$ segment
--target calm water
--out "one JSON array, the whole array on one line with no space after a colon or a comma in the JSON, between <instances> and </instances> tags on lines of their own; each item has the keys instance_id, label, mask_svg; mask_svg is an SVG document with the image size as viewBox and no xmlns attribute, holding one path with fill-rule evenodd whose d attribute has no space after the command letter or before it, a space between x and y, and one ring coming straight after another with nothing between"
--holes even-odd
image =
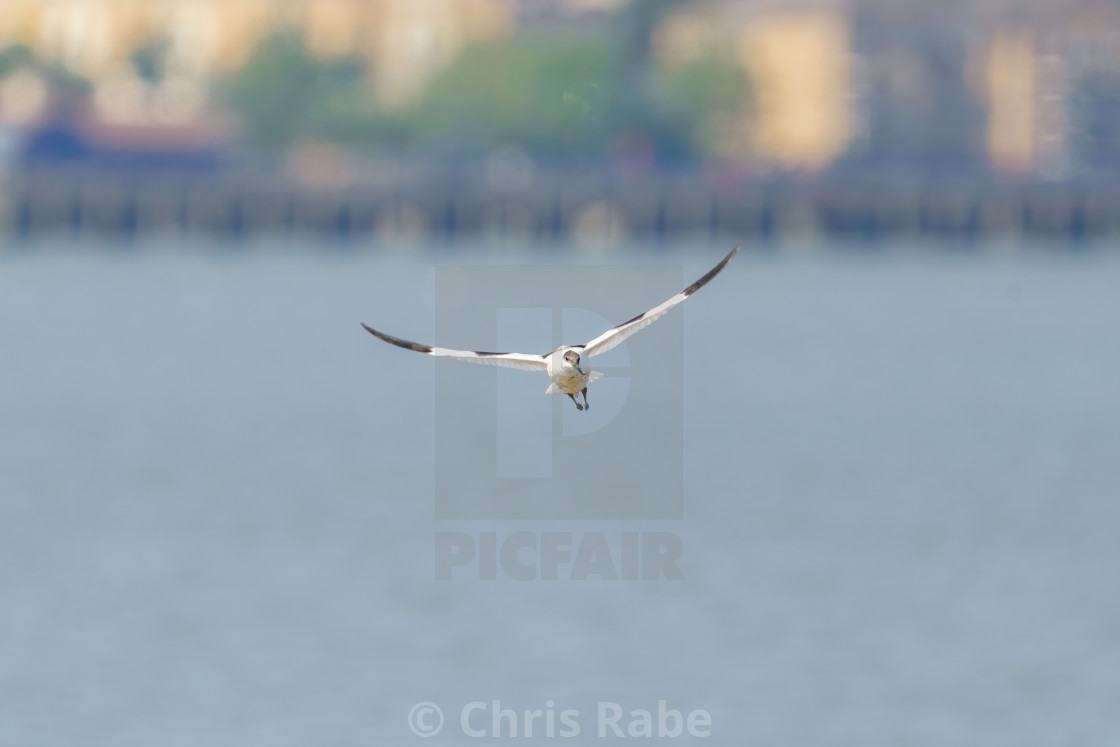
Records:
<instances>
[{"instance_id":1,"label":"calm water","mask_svg":"<svg viewBox=\"0 0 1120 747\"><path fill-rule=\"evenodd\" d=\"M789 746L1102 745L1120 743L1120 542L1120 292L1120 261L1107 253L968 256L938 253L744 255L684 308L684 521L555 525L573 531L668 530L682 537L684 582L434 581L433 445L433 362L373 342L357 325L361 319L425 339L433 324L433 267L440 262L515 262L513 253L328 253L301 246L230 253L154 246L128 253L49 247L0 255L0 745L372 745L416 743L406 721L412 704L429 699L443 708L448 724L429 744L474 743L458 727L463 704L496 699L512 710L577 708L583 734L560 743L594 743L596 701L711 712L712 736L680 743ZM660 254L548 255L547 262L678 263L691 281L727 249L699 246ZM574 479L593 492L601 478L570 465Z\"/></svg>"}]
</instances>

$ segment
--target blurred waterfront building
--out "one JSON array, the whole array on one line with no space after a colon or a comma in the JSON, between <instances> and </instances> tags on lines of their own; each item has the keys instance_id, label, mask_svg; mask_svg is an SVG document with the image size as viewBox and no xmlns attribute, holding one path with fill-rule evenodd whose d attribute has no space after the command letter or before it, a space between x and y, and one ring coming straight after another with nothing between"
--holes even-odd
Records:
<instances>
[{"instance_id":1,"label":"blurred waterfront building","mask_svg":"<svg viewBox=\"0 0 1120 747\"><path fill-rule=\"evenodd\" d=\"M369 60L374 89L385 106L401 104L420 91L427 79L471 40L507 34L513 30L513 0L0 0L0 46L22 45L43 62L60 65L92 81L96 87L105 84L120 91L140 85L132 65L136 51L152 44L163 45L167 76L177 82L180 97L189 85L197 89L240 66L264 36L285 25L303 29L311 52L325 58L356 54Z\"/></svg>"},{"instance_id":2,"label":"blurred waterfront building","mask_svg":"<svg viewBox=\"0 0 1120 747\"><path fill-rule=\"evenodd\" d=\"M723 153L785 170L814 172L830 166L900 172L1034 174L1051 179L1120 162L1120 4L1098 0L946 0L932 5L920 0L822 0L733 2L729 0L697 0L682 4L659 31L661 53L670 60L722 48L749 72L755 100L727 136Z\"/></svg>"},{"instance_id":3,"label":"blurred waterfront building","mask_svg":"<svg viewBox=\"0 0 1120 747\"><path fill-rule=\"evenodd\" d=\"M815 173L838 169L926 173L966 173L1055 178L1106 171L1120 162L1120 3L1094 0L870 0L681 0L661 19L650 43L660 62L670 65L712 55L747 72L751 95L738 111L720 112L710 143L711 156L749 164L751 172ZM372 93L386 111L409 106L471 41L503 39L547 23L599 32L605 17L618 13L627 0L0 0L0 48L25 47L37 61L70 71L92 82L92 103L103 123L125 125L148 121L179 125L213 119L212 84L242 66L264 37L284 25L301 28L311 55L324 59L358 56L366 61ZM49 98L41 71L7 69L0 83L0 122L17 125L31 120Z\"/></svg>"},{"instance_id":4,"label":"blurred waterfront building","mask_svg":"<svg viewBox=\"0 0 1120 747\"><path fill-rule=\"evenodd\" d=\"M854 109L860 124L851 154L874 168L920 166L931 170L986 171L1009 176L1033 176L1050 179L1100 171L1100 167L1120 161L1120 4L1098 0L943 0L935 5L893 0L851 0L850 20L856 72Z\"/></svg>"},{"instance_id":5,"label":"blurred waterfront building","mask_svg":"<svg viewBox=\"0 0 1120 747\"><path fill-rule=\"evenodd\" d=\"M704 0L683 5L664 22L659 34L659 53L670 63L720 50L728 60L745 68L752 83L753 104L725 134L721 155L748 159L789 170L820 170L844 151L851 134L851 83L848 29L841 2L805 2L793 7L788 3L770 2L745 3L728 0Z\"/></svg>"}]
</instances>

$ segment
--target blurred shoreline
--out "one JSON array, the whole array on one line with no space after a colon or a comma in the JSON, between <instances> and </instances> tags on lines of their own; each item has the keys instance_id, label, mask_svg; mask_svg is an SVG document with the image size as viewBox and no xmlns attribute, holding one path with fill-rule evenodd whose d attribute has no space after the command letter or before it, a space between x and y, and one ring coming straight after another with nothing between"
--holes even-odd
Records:
<instances>
[{"instance_id":1,"label":"blurred shoreline","mask_svg":"<svg viewBox=\"0 0 1120 747\"><path fill-rule=\"evenodd\" d=\"M734 235L749 241L785 241L820 238L831 241L873 243L909 238L975 242L1056 241L1073 244L1106 241L1120 232L1120 179L1049 180L874 174L735 180L716 170L685 169L669 172L616 169L544 168L499 162L485 163L458 166L417 160L367 162L361 174L306 171L301 178L265 169L218 170L210 172L106 171L78 168L41 168L10 172L1 180L3 234L11 241L67 236L126 242L166 235L237 242L262 237L304 236L348 242L376 239L467 241L482 239L617 243L629 240L669 241Z\"/></svg>"},{"instance_id":2,"label":"blurred shoreline","mask_svg":"<svg viewBox=\"0 0 1120 747\"><path fill-rule=\"evenodd\" d=\"M237 242L258 237L307 236L344 242L401 237L416 241L492 240L611 243L734 235L746 240L880 243L910 236L954 243L1107 242L1120 230L1120 55L1120 9L1090 0L1028 2L957 0L936 8L911 0L813 0L798 4L701 0L292 0L288 2L6 0L0 3L0 236L24 240L58 236L130 242L154 234Z\"/></svg>"}]
</instances>

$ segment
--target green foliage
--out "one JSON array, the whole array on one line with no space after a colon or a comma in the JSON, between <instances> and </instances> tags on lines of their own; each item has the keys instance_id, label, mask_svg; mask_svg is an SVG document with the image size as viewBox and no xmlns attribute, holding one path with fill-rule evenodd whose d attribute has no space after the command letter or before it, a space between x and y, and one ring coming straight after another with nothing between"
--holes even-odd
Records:
<instances>
[{"instance_id":1,"label":"green foliage","mask_svg":"<svg viewBox=\"0 0 1120 747\"><path fill-rule=\"evenodd\" d=\"M373 111L371 91L363 62L356 58L328 61L316 60L308 54L302 34L294 30L284 30L269 37L259 46L243 68L226 81L222 91L229 105L243 117L249 141L265 149L284 149L303 137L346 142L354 139L369 122Z\"/></svg>"},{"instance_id":2,"label":"green foliage","mask_svg":"<svg viewBox=\"0 0 1120 747\"><path fill-rule=\"evenodd\" d=\"M611 32L611 77L609 81L609 126L615 143L639 144L638 149L649 147L662 159L677 159L689 155L689 132L694 113L677 110L661 96L655 83L656 65L652 47L652 38L659 25L682 0L643 0L626 4L613 20Z\"/></svg>"},{"instance_id":3,"label":"green foliage","mask_svg":"<svg viewBox=\"0 0 1120 747\"><path fill-rule=\"evenodd\" d=\"M377 107L367 72L358 58L327 62L310 57L299 32L290 30L270 36L223 88L225 99L245 122L247 141L264 150L283 150L303 137L364 148L403 149L440 156L479 155L503 147L518 147L539 157L564 159L601 158L620 142L644 142L662 158L687 158L709 151L712 141L711 118L742 111L748 85L741 70L714 55L677 68L660 70L653 61L647 40L623 45L618 40L620 25L613 33L521 35L469 45L449 66L431 79L416 100L398 111ZM643 17L648 27L657 19Z\"/></svg>"},{"instance_id":4,"label":"green foliage","mask_svg":"<svg viewBox=\"0 0 1120 747\"><path fill-rule=\"evenodd\" d=\"M431 80L420 100L401 117L420 146L443 152L479 152L502 146L518 146L548 155L565 156L592 148L602 139L602 82L608 71L607 45L601 40L578 38L513 39L470 46L449 68Z\"/></svg>"},{"instance_id":5,"label":"green foliage","mask_svg":"<svg viewBox=\"0 0 1120 747\"><path fill-rule=\"evenodd\" d=\"M133 67L139 77L150 85L157 85L162 81L166 73L168 53L170 49L170 42L165 38L157 38L147 40L132 52L131 61Z\"/></svg>"},{"instance_id":6,"label":"green foliage","mask_svg":"<svg viewBox=\"0 0 1120 747\"><path fill-rule=\"evenodd\" d=\"M713 151L723 133L721 129L723 123L741 118L752 99L750 79L745 70L727 57L712 52L680 64L659 69L656 75L656 86L666 106L688 121L688 144L691 151L703 153Z\"/></svg>"},{"instance_id":7,"label":"green foliage","mask_svg":"<svg viewBox=\"0 0 1120 747\"><path fill-rule=\"evenodd\" d=\"M663 158L688 158L709 150L714 136L712 120L728 113L740 114L749 97L749 83L740 68L714 54L676 68L661 69L643 62L627 71L620 68L622 58L607 35L600 37L573 36L523 37L477 45L465 50L453 65L430 82L422 98L399 118L400 131L411 133L415 146L443 153L474 153L511 145L547 157L602 157L618 139L637 136L651 144Z\"/></svg>"},{"instance_id":8,"label":"green foliage","mask_svg":"<svg viewBox=\"0 0 1120 747\"><path fill-rule=\"evenodd\" d=\"M40 64L39 69L50 86L63 100L78 101L85 99L90 93L92 89L92 85L89 80L65 67L54 65L44 65Z\"/></svg>"},{"instance_id":9,"label":"green foliage","mask_svg":"<svg viewBox=\"0 0 1120 747\"><path fill-rule=\"evenodd\" d=\"M0 79L21 68L33 65L34 63L33 55L25 46L17 44L3 48L0 52Z\"/></svg>"}]
</instances>

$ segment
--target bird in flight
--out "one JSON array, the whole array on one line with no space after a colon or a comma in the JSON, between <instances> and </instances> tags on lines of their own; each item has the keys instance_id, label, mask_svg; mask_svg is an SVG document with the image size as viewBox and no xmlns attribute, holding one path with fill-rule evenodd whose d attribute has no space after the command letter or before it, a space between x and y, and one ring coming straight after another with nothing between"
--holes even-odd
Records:
<instances>
[{"instance_id":1,"label":"bird in flight","mask_svg":"<svg viewBox=\"0 0 1120 747\"><path fill-rule=\"evenodd\" d=\"M384 341L402 348L434 356L450 357L460 361L530 370L544 370L552 381L545 394L562 392L570 397L580 411L588 410L587 389L589 384L605 374L591 370L589 358L612 349L637 332L663 316L717 276L740 250L739 244L714 267L694 283L664 302L605 332L585 344L560 347L550 353L540 354L504 353L456 350L420 344L392 336L362 324L368 332ZM577 398L579 393L584 397L582 405Z\"/></svg>"}]
</instances>

